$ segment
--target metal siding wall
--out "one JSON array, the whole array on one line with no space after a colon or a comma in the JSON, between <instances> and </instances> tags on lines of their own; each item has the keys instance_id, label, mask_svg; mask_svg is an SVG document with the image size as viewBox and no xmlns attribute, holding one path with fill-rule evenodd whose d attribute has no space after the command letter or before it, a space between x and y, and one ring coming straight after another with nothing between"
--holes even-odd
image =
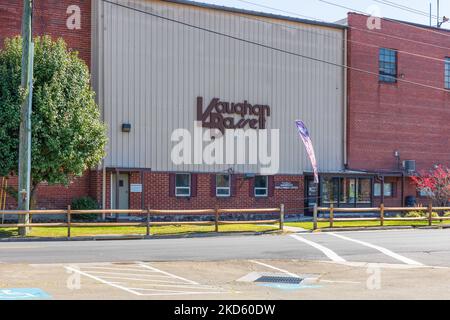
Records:
<instances>
[{"instance_id":1,"label":"metal siding wall","mask_svg":"<svg viewBox=\"0 0 450 320\"><path fill-rule=\"evenodd\" d=\"M297 134L294 120L303 119L310 130L316 151L320 171L335 171L343 168L343 68L301 58L188 27L172 22L109 4L104 2L98 9L99 44L93 48L100 54L98 65L104 68L103 86L97 85L104 100L105 119L109 128L108 156L105 161L105 166L150 168L155 171L192 171L209 172L227 170L231 165L190 165L174 166L170 159L172 131L178 128L193 129L193 123L196 118L196 96L202 96L206 105L214 96L229 102L240 102L246 100L252 104L263 104L271 106L271 116L267 118L267 129L280 128L280 173L297 174L312 170L302 143ZM293 52L340 64L344 63L343 30L230 13L156 1L127 1L115 0L119 3L188 23ZM257 171L257 166L237 165L233 168L238 172ZM132 124L132 131L127 134L121 132L121 125L124 121Z\"/></svg>"}]
</instances>

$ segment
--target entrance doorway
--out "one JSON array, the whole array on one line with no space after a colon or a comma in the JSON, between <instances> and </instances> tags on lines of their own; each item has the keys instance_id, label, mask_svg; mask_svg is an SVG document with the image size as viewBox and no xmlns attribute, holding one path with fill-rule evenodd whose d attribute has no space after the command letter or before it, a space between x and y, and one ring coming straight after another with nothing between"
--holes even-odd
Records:
<instances>
[{"instance_id":1,"label":"entrance doorway","mask_svg":"<svg viewBox=\"0 0 450 320\"><path fill-rule=\"evenodd\" d=\"M117 174L112 172L111 177L111 209L129 209L129 174L125 173L119 173L118 177L119 177L117 182ZM118 191L118 197L116 192Z\"/></svg>"},{"instance_id":2,"label":"entrance doorway","mask_svg":"<svg viewBox=\"0 0 450 320\"><path fill-rule=\"evenodd\" d=\"M308 176L305 179L306 186L305 191L305 206L306 208L305 213L308 214L312 214L314 205L317 203L318 195L319 187L318 189L318 184L315 183L313 178Z\"/></svg>"}]
</instances>

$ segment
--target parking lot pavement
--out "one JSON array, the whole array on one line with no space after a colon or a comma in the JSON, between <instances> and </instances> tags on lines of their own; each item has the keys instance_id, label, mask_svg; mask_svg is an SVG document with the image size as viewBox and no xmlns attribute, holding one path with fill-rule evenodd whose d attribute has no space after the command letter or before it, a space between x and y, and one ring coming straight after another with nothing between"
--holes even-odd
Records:
<instances>
[{"instance_id":1,"label":"parking lot pavement","mask_svg":"<svg viewBox=\"0 0 450 320\"><path fill-rule=\"evenodd\" d=\"M204 300L225 299L409 299L450 299L448 268L435 268L412 266L401 264L366 264L289 260L255 260L203 261L90 263L70 264L0 264L0 300L2 296L2 290L14 288L30 288L39 289L47 294L49 299L196 299ZM263 277L268 280L259 281Z\"/></svg>"}]
</instances>

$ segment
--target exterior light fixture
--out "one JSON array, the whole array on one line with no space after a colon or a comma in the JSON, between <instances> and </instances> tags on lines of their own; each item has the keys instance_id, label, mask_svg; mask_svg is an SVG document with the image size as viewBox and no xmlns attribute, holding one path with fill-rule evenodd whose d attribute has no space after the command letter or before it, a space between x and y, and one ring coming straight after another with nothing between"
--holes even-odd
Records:
<instances>
[{"instance_id":1,"label":"exterior light fixture","mask_svg":"<svg viewBox=\"0 0 450 320\"><path fill-rule=\"evenodd\" d=\"M122 132L124 132L129 133L131 130L131 124L127 123L123 123L122 126Z\"/></svg>"}]
</instances>

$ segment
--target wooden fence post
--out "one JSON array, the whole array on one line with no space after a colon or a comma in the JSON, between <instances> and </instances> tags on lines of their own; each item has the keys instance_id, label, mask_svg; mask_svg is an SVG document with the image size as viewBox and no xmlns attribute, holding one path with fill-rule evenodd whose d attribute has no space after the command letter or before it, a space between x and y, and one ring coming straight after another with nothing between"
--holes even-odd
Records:
<instances>
[{"instance_id":1,"label":"wooden fence post","mask_svg":"<svg viewBox=\"0 0 450 320\"><path fill-rule=\"evenodd\" d=\"M283 232L284 226L284 221L285 209L284 204L280 204L280 217L279 226L280 230L282 230Z\"/></svg>"},{"instance_id":2,"label":"wooden fence post","mask_svg":"<svg viewBox=\"0 0 450 320\"><path fill-rule=\"evenodd\" d=\"M72 237L71 236L71 207L72 206L68 205L67 214L67 229L68 227L67 234L68 238Z\"/></svg>"},{"instance_id":3,"label":"wooden fence post","mask_svg":"<svg viewBox=\"0 0 450 320\"><path fill-rule=\"evenodd\" d=\"M428 206L428 225L431 226L432 224L432 203L430 202Z\"/></svg>"},{"instance_id":4,"label":"wooden fence post","mask_svg":"<svg viewBox=\"0 0 450 320\"><path fill-rule=\"evenodd\" d=\"M151 210L147 209L146 225L146 235L147 237L150 236L150 211Z\"/></svg>"},{"instance_id":5,"label":"wooden fence post","mask_svg":"<svg viewBox=\"0 0 450 320\"><path fill-rule=\"evenodd\" d=\"M384 203L381 203L380 206L380 225L383 226L384 226L384 212L385 214L384 210L385 211L384 207Z\"/></svg>"},{"instance_id":6,"label":"wooden fence post","mask_svg":"<svg viewBox=\"0 0 450 320\"><path fill-rule=\"evenodd\" d=\"M330 205L330 228L333 228L334 212L334 207L332 203Z\"/></svg>"},{"instance_id":7,"label":"wooden fence post","mask_svg":"<svg viewBox=\"0 0 450 320\"><path fill-rule=\"evenodd\" d=\"M317 228L317 224L318 212L318 208L317 204L318 203L314 204L313 215L313 230L316 230Z\"/></svg>"},{"instance_id":8,"label":"wooden fence post","mask_svg":"<svg viewBox=\"0 0 450 320\"><path fill-rule=\"evenodd\" d=\"M217 206L215 208L215 232L219 232L219 210Z\"/></svg>"}]
</instances>

